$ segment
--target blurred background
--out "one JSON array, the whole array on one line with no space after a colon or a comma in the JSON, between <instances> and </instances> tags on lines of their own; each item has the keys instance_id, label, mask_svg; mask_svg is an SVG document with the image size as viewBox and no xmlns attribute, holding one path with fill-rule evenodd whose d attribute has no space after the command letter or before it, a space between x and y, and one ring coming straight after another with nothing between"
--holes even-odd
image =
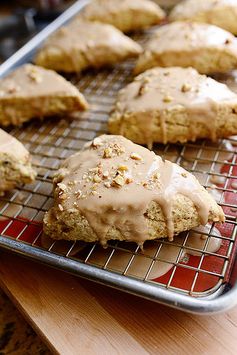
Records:
<instances>
[{"instance_id":1,"label":"blurred background","mask_svg":"<svg viewBox=\"0 0 237 355\"><path fill-rule=\"evenodd\" d=\"M64 10L75 2L71 0L20 0L16 1L0 1L0 62L2 62L8 58L32 37L63 12Z\"/></svg>"},{"instance_id":2,"label":"blurred background","mask_svg":"<svg viewBox=\"0 0 237 355\"><path fill-rule=\"evenodd\" d=\"M8 58L32 37L58 16L68 7L73 4L76 0L27 0L9 1L0 0L0 63ZM164 7L169 7L173 4L179 2L176 0L153 0Z\"/></svg>"}]
</instances>

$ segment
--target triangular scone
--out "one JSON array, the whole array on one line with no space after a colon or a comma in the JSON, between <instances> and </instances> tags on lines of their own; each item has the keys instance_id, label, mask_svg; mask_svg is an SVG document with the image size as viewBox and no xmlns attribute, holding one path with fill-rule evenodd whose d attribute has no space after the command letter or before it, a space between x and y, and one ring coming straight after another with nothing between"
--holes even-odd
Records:
<instances>
[{"instance_id":1,"label":"triangular scone","mask_svg":"<svg viewBox=\"0 0 237 355\"><path fill-rule=\"evenodd\" d=\"M214 141L219 137L226 137L237 133L237 95L230 90L225 84L222 84L209 77L199 74L194 68L186 68L172 67L170 68L153 68L139 75L135 80L120 91L109 121L109 131L113 134L121 134L137 143L146 144L151 147L153 142L159 142L163 143L172 142L185 142L189 140L194 141L199 138L208 138Z\"/></svg>"},{"instance_id":2,"label":"triangular scone","mask_svg":"<svg viewBox=\"0 0 237 355\"><path fill-rule=\"evenodd\" d=\"M109 239L133 241L141 246L146 240L167 237L172 240L174 235L201 224L205 225L209 221L224 222L224 215L222 210L208 193L199 183L195 177L181 167L168 161L163 161L161 157L141 146L135 144L121 136L102 135L86 145L84 150L66 159L54 179L54 205L44 217L44 232L54 239L83 240L89 242L98 241L104 246Z\"/></svg>"},{"instance_id":3,"label":"triangular scone","mask_svg":"<svg viewBox=\"0 0 237 355\"><path fill-rule=\"evenodd\" d=\"M111 25L87 21L76 19L69 25L60 29L47 40L39 51L35 58L36 64L59 71L68 72L79 72L88 68L98 68L112 65L131 57L137 56L142 50L139 44L138 44Z\"/></svg>"},{"instance_id":4,"label":"triangular scone","mask_svg":"<svg viewBox=\"0 0 237 355\"><path fill-rule=\"evenodd\" d=\"M179 4L174 7L169 16L169 21L191 21L207 23L215 25L220 27L236 35L237 33L237 1L235 0L184 0Z\"/></svg>"},{"instance_id":5,"label":"triangular scone","mask_svg":"<svg viewBox=\"0 0 237 355\"><path fill-rule=\"evenodd\" d=\"M114 26L119 29L123 32L130 32L147 28L153 25L159 24L165 17L165 13L158 5L151 1L147 0L119 0L121 1L113 0L94 0L87 5L80 16L90 21L96 21L104 23L108 23Z\"/></svg>"},{"instance_id":6,"label":"triangular scone","mask_svg":"<svg viewBox=\"0 0 237 355\"><path fill-rule=\"evenodd\" d=\"M19 184L24 183L30 183L34 181L36 176L36 171L32 168L30 155L26 148L15 138L10 135L1 129L0 130L0 195L5 191L9 191Z\"/></svg>"},{"instance_id":7,"label":"triangular scone","mask_svg":"<svg viewBox=\"0 0 237 355\"><path fill-rule=\"evenodd\" d=\"M88 105L84 97L75 86L54 71L45 69L31 64L26 64L12 72L10 75L0 80L0 126L16 125L20 125L24 122L28 121L33 118L42 118L48 116L60 115L86 109Z\"/></svg>"},{"instance_id":8,"label":"triangular scone","mask_svg":"<svg viewBox=\"0 0 237 355\"><path fill-rule=\"evenodd\" d=\"M137 74L150 68L158 66L163 67L169 67L174 66L187 67L191 66L198 70L200 73L209 74L217 72L226 72L237 67L237 39L230 33L216 26L202 23L179 22L175 22L161 27L154 32L151 37L145 45L145 49L138 59L134 72Z\"/></svg>"}]
</instances>

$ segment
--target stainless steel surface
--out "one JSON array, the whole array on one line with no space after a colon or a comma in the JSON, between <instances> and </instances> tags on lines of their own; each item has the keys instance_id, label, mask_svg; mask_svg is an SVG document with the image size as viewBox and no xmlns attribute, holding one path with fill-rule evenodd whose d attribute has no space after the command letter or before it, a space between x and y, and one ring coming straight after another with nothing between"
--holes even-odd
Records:
<instances>
[{"instance_id":1,"label":"stainless steel surface","mask_svg":"<svg viewBox=\"0 0 237 355\"><path fill-rule=\"evenodd\" d=\"M16 128L9 132L24 143L33 156L34 164L38 171L36 183L19 187L0 199L0 247L46 264L136 295L194 313L210 313L228 309L237 303L236 260L236 231L237 225L236 216L237 206L236 191L231 184L237 177L234 171L237 167L235 149L237 142L234 138L229 140L221 141L216 145L207 141L182 145L156 145L154 150L164 157L182 165L197 176L205 187L211 187L213 178L224 177L223 183L219 184L220 204L225 208L226 214L225 232L221 237L224 252L211 253L206 250L213 230L208 235L200 257L195 259L195 263L183 262L182 253L190 233L185 234L182 242L173 241L172 245L178 245L179 251L176 260L171 262L160 257L161 247L171 243L165 240L157 243L156 250L152 255L146 252L142 253L135 244L129 243L111 242L105 251L97 244L89 244L73 255L79 243L68 242L59 250L60 242L52 242L47 248L43 248L40 241L42 233L42 220L44 212L52 205L52 176L64 159L79 150L86 141L93 139L96 135L107 131L107 119L118 90L133 79L131 72L134 62L128 61L117 66L112 70L102 70L98 72L86 72L79 76L72 76L68 78L84 93L90 104L90 110L79 114L72 120L67 117L30 123L21 128ZM46 37L78 12L86 1L79 1L71 8L0 67L0 76L4 75L13 68L29 60L36 49ZM158 260L172 265L172 270L162 279L155 280L148 278ZM138 260L146 265L146 270L141 274L131 271L134 263ZM111 266L118 253L123 253L124 265L117 268ZM228 162L224 159L229 150L222 143L232 143L232 155ZM199 289L200 279L212 280L208 287ZM142 43L147 36L137 35L136 39ZM234 196L231 202L225 200L226 193ZM218 168L225 164L226 173ZM190 279L185 281L185 275ZM211 265L207 260L212 260Z\"/></svg>"}]
</instances>

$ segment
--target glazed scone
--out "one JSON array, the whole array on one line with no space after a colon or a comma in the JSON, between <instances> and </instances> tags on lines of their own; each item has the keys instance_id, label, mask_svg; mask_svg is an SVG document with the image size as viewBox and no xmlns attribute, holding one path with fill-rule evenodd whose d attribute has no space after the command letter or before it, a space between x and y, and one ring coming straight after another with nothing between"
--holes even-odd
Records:
<instances>
[{"instance_id":1,"label":"glazed scone","mask_svg":"<svg viewBox=\"0 0 237 355\"><path fill-rule=\"evenodd\" d=\"M199 183L195 177L176 164L163 160L153 152L141 146L135 144L121 136L115 136L103 135L86 144L84 150L66 159L54 179L54 205L44 217L44 232L53 239L80 240L89 242L98 241L104 246L111 239L132 241L141 246L146 240L167 237L172 241L174 235L201 224L205 225L209 221L224 222L224 215L222 210L208 193Z\"/></svg>"},{"instance_id":2,"label":"glazed scone","mask_svg":"<svg viewBox=\"0 0 237 355\"><path fill-rule=\"evenodd\" d=\"M161 27L155 31L153 33L145 46L144 52L139 57L134 72L137 74L153 67L169 67L173 66L188 67L192 66L201 73L205 74L209 74L217 72L226 72L237 67L237 39L230 33L216 26L202 23L179 22L175 22Z\"/></svg>"},{"instance_id":3,"label":"glazed scone","mask_svg":"<svg viewBox=\"0 0 237 355\"><path fill-rule=\"evenodd\" d=\"M237 133L237 95L226 86L205 75L201 75L194 68L190 68L170 67L172 68L156 68L150 69L136 77L134 81L128 85L119 92L114 108L109 119L109 131L113 134L121 134L135 142L141 144L146 144L151 148L153 142L170 143L192 141L194 141L199 138L208 138L214 141L220 137L227 137Z\"/></svg>"},{"instance_id":4,"label":"glazed scone","mask_svg":"<svg viewBox=\"0 0 237 355\"><path fill-rule=\"evenodd\" d=\"M169 16L169 21L190 21L207 23L215 25L220 27L236 35L237 33L237 1L235 0L184 0L174 7Z\"/></svg>"},{"instance_id":5,"label":"glazed scone","mask_svg":"<svg viewBox=\"0 0 237 355\"><path fill-rule=\"evenodd\" d=\"M42 118L47 116L51 116L65 114L80 110L85 110L88 106L84 97L75 86L54 71L45 69L31 64L27 64L20 67L11 73L6 77L0 80L0 126L16 125L20 125L24 122L28 121L33 118Z\"/></svg>"},{"instance_id":6,"label":"glazed scone","mask_svg":"<svg viewBox=\"0 0 237 355\"><path fill-rule=\"evenodd\" d=\"M25 147L15 138L1 129L0 130L0 196L6 191L8 191L12 189L16 186L23 183L30 183L34 181L36 176L36 171L32 168L31 163L31 158L29 153Z\"/></svg>"},{"instance_id":7,"label":"glazed scone","mask_svg":"<svg viewBox=\"0 0 237 355\"><path fill-rule=\"evenodd\" d=\"M58 71L69 72L79 72L88 68L98 68L112 65L131 57L136 57L142 50L139 44L138 44L114 27L110 25L97 22L92 22L84 20L76 19L69 25L60 29L47 40L37 54L35 58L36 64Z\"/></svg>"},{"instance_id":8,"label":"glazed scone","mask_svg":"<svg viewBox=\"0 0 237 355\"><path fill-rule=\"evenodd\" d=\"M90 21L96 21L104 23L108 23L114 26L123 32L130 32L144 29L150 27L150 26L159 24L165 17L165 13L158 5L151 1L147 0L119 0L121 1L113 0L94 0L87 5L79 16L86 19Z\"/></svg>"}]
</instances>

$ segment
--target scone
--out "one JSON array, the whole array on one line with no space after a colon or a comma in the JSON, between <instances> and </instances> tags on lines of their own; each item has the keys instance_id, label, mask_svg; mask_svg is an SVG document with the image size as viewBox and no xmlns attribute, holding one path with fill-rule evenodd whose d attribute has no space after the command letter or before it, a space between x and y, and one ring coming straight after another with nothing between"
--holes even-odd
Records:
<instances>
[{"instance_id":1,"label":"scone","mask_svg":"<svg viewBox=\"0 0 237 355\"><path fill-rule=\"evenodd\" d=\"M104 23L108 23L114 26L123 32L130 32L144 29L149 27L153 25L159 24L165 17L165 13L158 5L151 1L147 0L119 0L121 1L113 0L94 0L87 5L80 16L90 21L96 21Z\"/></svg>"},{"instance_id":2,"label":"scone","mask_svg":"<svg viewBox=\"0 0 237 355\"><path fill-rule=\"evenodd\" d=\"M174 235L201 224L205 225L209 221L224 222L224 215L222 210L208 193L199 183L195 177L181 167L168 161L163 161L161 157L141 146L135 144L121 136L102 135L86 145L83 151L79 152L65 160L54 179L54 205L44 217L44 232L53 239L80 240L90 242L99 241L103 246L111 239L132 241L141 246L146 240L167 237L172 241Z\"/></svg>"},{"instance_id":3,"label":"scone","mask_svg":"<svg viewBox=\"0 0 237 355\"><path fill-rule=\"evenodd\" d=\"M47 116L51 116L65 114L80 110L85 110L88 106L84 96L80 93L78 89L65 79L54 71L35 66L36 65L26 64L12 72L10 75L0 80L0 126L16 125L20 125L24 122L28 121L33 118L42 118Z\"/></svg>"},{"instance_id":4,"label":"scone","mask_svg":"<svg viewBox=\"0 0 237 355\"><path fill-rule=\"evenodd\" d=\"M2 195L5 191L9 191L19 184L26 183L30 183L34 181L36 176L36 171L32 168L30 155L26 148L16 139L1 129L0 130L0 195Z\"/></svg>"},{"instance_id":5,"label":"scone","mask_svg":"<svg viewBox=\"0 0 237 355\"><path fill-rule=\"evenodd\" d=\"M156 68L150 69L136 77L134 81L128 85L119 92L114 108L109 119L109 131L113 134L121 134L135 142L141 144L146 144L151 148L153 142L157 142L166 143L185 142L189 140L194 141L199 138L208 138L214 141L220 137L227 137L237 133L237 95L233 92L225 85L220 83L209 77L199 74L194 68L186 68L173 67L169 68Z\"/></svg>"},{"instance_id":6,"label":"scone","mask_svg":"<svg viewBox=\"0 0 237 355\"><path fill-rule=\"evenodd\" d=\"M151 37L145 45L145 50L139 57L135 69L135 75L150 68L158 66L163 67L169 67L174 66L187 67L191 66L198 70L200 73L207 74L218 72L226 72L237 67L237 39L230 33L216 26L202 23L180 22L175 22L161 27L154 32Z\"/></svg>"},{"instance_id":7,"label":"scone","mask_svg":"<svg viewBox=\"0 0 237 355\"><path fill-rule=\"evenodd\" d=\"M235 0L184 0L174 7L169 16L169 21L191 21L207 23L215 25L220 27L236 35L237 33L237 1Z\"/></svg>"},{"instance_id":8,"label":"scone","mask_svg":"<svg viewBox=\"0 0 237 355\"><path fill-rule=\"evenodd\" d=\"M69 72L79 72L88 68L98 68L112 65L131 57L136 57L142 50L139 44L138 44L111 25L77 19L69 25L60 29L47 40L37 54L35 58L36 64L58 71Z\"/></svg>"}]
</instances>

